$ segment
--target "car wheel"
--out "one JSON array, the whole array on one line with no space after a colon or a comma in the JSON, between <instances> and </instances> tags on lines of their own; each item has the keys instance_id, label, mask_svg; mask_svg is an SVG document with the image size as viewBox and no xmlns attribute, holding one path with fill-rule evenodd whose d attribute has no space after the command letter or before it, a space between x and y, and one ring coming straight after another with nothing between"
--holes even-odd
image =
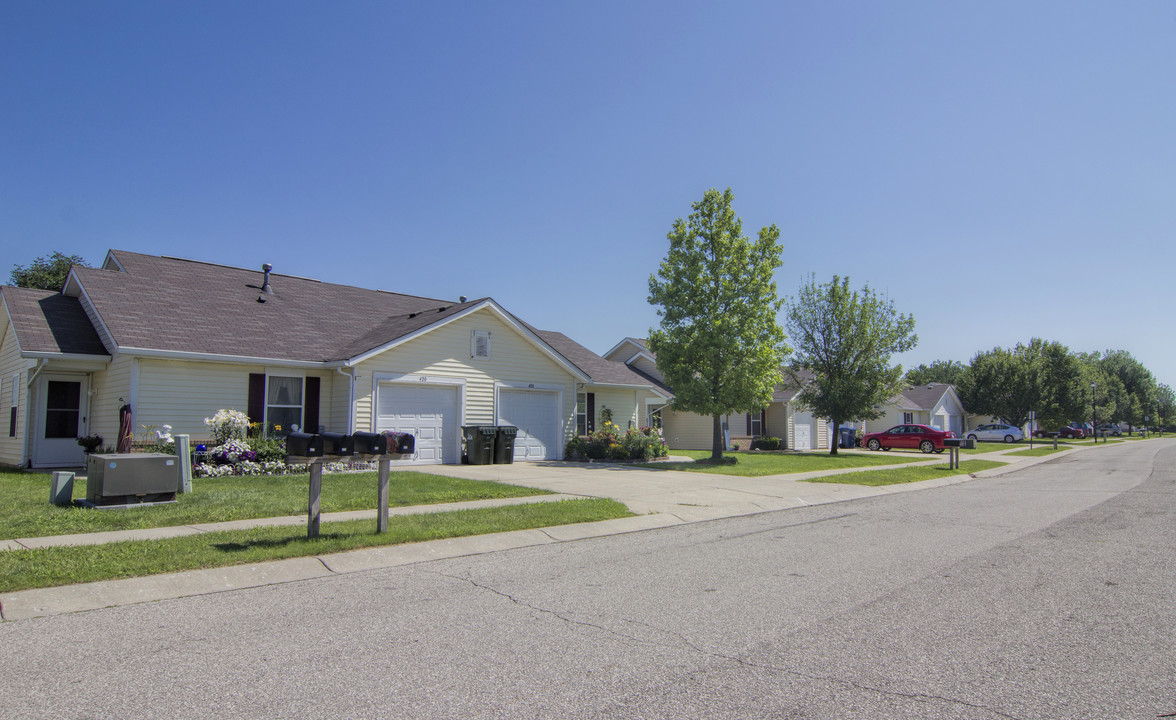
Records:
<instances>
[{"instance_id":1,"label":"car wheel","mask_svg":"<svg viewBox=\"0 0 1176 720\"><path fill-rule=\"evenodd\" d=\"M880 442L875 438L873 438L868 441L867 445L868 449L874 451L878 451L880 448Z\"/></svg>"},{"instance_id":2,"label":"car wheel","mask_svg":"<svg viewBox=\"0 0 1176 720\"><path fill-rule=\"evenodd\" d=\"M1010 434L1011 435L1006 435L1004 438L1004 442L1007 443L1012 444L1010 443L1016 442L1015 441L1014 437Z\"/></svg>"},{"instance_id":3,"label":"car wheel","mask_svg":"<svg viewBox=\"0 0 1176 720\"><path fill-rule=\"evenodd\" d=\"M973 443L977 443L980 441L979 440L978 436L974 434L970 434L967 439L972 441Z\"/></svg>"},{"instance_id":4,"label":"car wheel","mask_svg":"<svg viewBox=\"0 0 1176 720\"><path fill-rule=\"evenodd\" d=\"M920 443L920 449L923 453L928 454L932 453L935 449L933 442L929 440L925 440Z\"/></svg>"}]
</instances>

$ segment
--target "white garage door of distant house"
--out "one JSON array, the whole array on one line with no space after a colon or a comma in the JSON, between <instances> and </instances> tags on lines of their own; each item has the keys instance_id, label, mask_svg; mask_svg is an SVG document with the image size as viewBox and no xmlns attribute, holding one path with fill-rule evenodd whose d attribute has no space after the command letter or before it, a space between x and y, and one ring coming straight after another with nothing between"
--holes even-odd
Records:
<instances>
[{"instance_id":1,"label":"white garage door of distant house","mask_svg":"<svg viewBox=\"0 0 1176 720\"><path fill-rule=\"evenodd\" d=\"M458 427L460 419L460 388L454 385L379 383L377 397L377 432L391 431L412 434L415 439L415 453L410 462L422 464L458 463L459 443Z\"/></svg>"},{"instance_id":2,"label":"white garage door of distant house","mask_svg":"<svg viewBox=\"0 0 1176 720\"><path fill-rule=\"evenodd\" d=\"M538 390L503 389L499 391L498 424L518 427L514 448L514 460L530 460L557 459L559 455L561 432L559 405L560 393Z\"/></svg>"},{"instance_id":3,"label":"white garage door of distant house","mask_svg":"<svg viewBox=\"0 0 1176 720\"><path fill-rule=\"evenodd\" d=\"M812 450L816 443L816 435L817 427L811 412L796 412L794 415L794 447L789 448L793 450Z\"/></svg>"}]
</instances>

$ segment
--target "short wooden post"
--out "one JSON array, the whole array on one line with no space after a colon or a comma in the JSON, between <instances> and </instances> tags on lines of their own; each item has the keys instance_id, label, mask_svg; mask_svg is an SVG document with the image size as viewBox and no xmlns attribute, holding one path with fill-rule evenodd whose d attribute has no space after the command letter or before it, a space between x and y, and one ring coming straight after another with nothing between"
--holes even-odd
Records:
<instances>
[{"instance_id":1,"label":"short wooden post","mask_svg":"<svg viewBox=\"0 0 1176 720\"><path fill-rule=\"evenodd\" d=\"M389 493L390 459L383 455L379 460L378 469L378 503L377 526L377 534L387 532L389 507Z\"/></svg>"},{"instance_id":2,"label":"short wooden post","mask_svg":"<svg viewBox=\"0 0 1176 720\"><path fill-rule=\"evenodd\" d=\"M308 511L308 526L307 535L308 539L315 539L319 536L321 497L322 471L322 464L321 459L313 459L310 464L309 498Z\"/></svg>"}]
</instances>

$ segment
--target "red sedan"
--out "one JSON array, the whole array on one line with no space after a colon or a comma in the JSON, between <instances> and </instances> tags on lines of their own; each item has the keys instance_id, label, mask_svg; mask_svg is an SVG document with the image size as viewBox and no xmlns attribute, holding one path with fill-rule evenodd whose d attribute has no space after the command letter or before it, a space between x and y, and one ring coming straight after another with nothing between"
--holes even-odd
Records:
<instances>
[{"instance_id":1,"label":"red sedan","mask_svg":"<svg viewBox=\"0 0 1176 720\"><path fill-rule=\"evenodd\" d=\"M941 431L926 425L912 424L903 424L891 428L885 431L866 434L862 440L863 445L871 450L889 450L893 448L901 448L918 449L925 453L935 452L940 453L944 450L944 439L957 437L950 431Z\"/></svg>"}]
</instances>

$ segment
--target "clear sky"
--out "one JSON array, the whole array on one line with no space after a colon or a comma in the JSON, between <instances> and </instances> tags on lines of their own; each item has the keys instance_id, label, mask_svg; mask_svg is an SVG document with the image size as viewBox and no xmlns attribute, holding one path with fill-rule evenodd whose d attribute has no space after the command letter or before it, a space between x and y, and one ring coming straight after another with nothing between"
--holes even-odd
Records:
<instances>
[{"instance_id":1,"label":"clear sky","mask_svg":"<svg viewBox=\"0 0 1176 720\"><path fill-rule=\"evenodd\" d=\"M917 322L919 347L899 358L906 366L945 358L966 362L978 351L1044 337L1079 351L1127 349L1166 383L1176 385L1171 283L1176 257L1176 5L1168 0L912 2L474 2L84 2L8 0L0 4L0 240L4 270L59 249L98 264L108 248L180 256L343 283L447 299L490 296L535 326L561 331L601 354L625 336L644 336L658 320L646 287L668 247L666 232L708 188L732 187L746 235L775 222L785 249L777 290L790 297L811 272L822 282L837 274L884 292Z\"/></svg>"}]
</instances>

